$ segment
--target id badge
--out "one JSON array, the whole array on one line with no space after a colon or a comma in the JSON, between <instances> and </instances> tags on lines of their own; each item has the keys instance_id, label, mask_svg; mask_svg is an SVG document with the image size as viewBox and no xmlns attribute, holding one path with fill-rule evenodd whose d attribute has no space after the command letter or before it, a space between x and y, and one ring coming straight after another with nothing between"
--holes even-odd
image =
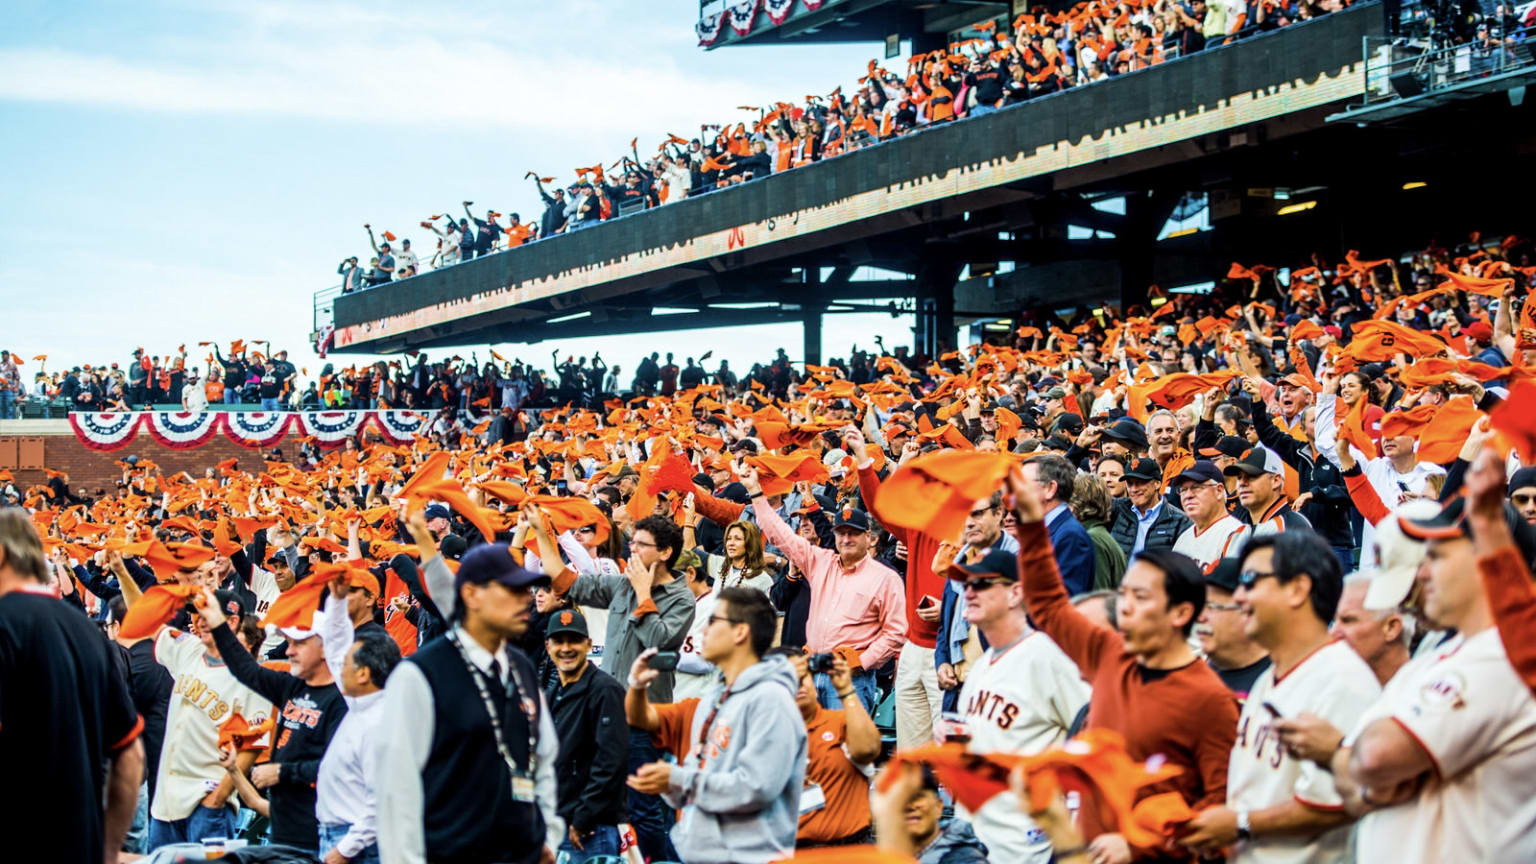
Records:
<instances>
[{"instance_id":1,"label":"id badge","mask_svg":"<svg viewBox=\"0 0 1536 864\"><path fill-rule=\"evenodd\" d=\"M535 784L533 778L521 773L516 773L512 778L512 787L514 800L519 803L533 803L535 799Z\"/></svg>"}]
</instances>

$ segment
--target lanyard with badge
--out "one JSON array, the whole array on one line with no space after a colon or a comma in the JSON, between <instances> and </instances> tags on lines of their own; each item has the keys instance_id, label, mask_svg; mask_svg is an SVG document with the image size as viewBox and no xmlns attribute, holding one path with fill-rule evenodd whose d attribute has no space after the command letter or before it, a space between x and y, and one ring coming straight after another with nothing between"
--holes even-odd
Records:
<instances>
[{"instance_id":1,"label":"lanyard with badge","mask_svg":"<svg viewBox=\"0 0 1536 864\"><path fill-rule=\"evenodd\" d=\"M498 711L486 685L485 675L470 659L455 630L450 629L446 635L457 650L478 690L490 720L497 747L511 775L514 800L520 803L533 803L536 799L534 778L537 768L538 706L537 700L523 697L522 693L535 692L526 686L518 665L508 660L507 665L511 675L514 692L527 719L528 731L528 767L526 771L519 769L506 743Z\"/></svg>"}]
</instances>

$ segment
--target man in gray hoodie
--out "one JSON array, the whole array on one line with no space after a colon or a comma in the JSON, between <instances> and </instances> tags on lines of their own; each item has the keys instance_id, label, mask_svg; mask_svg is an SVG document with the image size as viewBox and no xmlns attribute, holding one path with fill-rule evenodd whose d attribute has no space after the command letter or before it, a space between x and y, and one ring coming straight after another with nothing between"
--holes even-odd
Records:
<instances>
[{"instance_id":1,"label":"man in gray hoodie","mask_svg":"<svg viewBox=\"0 0 1536 864\"><path fill-rule=\"evenodd\" d=\"M702 698L671 704L650 704L645 688L658 674L649 664L654 648L638 656L631 670L626 705L627 720L677 756L677 765L659 761L640 766L628 781L631 788L646 794L662 794L682 815L671 836L679 858L691 864L764 864L793 855L807 761L807 731L794 698L799 682L794 668L784 657L761 659L772 645L777 617L766 596L756 589L737 587L722 591L705 630L701 654L721 672Z\"/></svg>"}]
</instances>

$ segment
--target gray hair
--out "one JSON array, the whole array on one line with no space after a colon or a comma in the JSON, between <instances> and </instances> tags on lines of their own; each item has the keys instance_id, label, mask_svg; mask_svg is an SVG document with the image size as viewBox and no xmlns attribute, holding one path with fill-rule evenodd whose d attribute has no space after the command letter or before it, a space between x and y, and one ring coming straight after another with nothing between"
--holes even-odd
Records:
<instances>
[{"instance_id":1,"label":"gray hair","mask_svg":"<svg viewBox=\"0 0 1536 864\"><path fill-rule=\"evenodd\" d=\"M1401 624L1401 634L1398 640L1406 647L1411 647L1418 629L1418 621L1413 613L1400 607L1387 610L1373 610L1366 607L1365 611L1374 616L1377 621L1383 621L1392 616L1396 616ZM1352 585L1363 584L1368 592L1370 584L1378 577L1378 570L1363 570L1347 574L1343 580L1342 587L1347 588Z\"/></svg>"}]
</instances>

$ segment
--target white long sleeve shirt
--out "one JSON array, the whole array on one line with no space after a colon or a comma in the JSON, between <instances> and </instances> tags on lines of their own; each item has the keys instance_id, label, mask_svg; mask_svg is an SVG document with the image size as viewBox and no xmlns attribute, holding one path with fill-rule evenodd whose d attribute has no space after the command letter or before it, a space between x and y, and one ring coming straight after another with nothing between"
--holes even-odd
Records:
<instances>
[{"instance_id":1,"label":"white long sleeve shirt","mask_svg":"<svg viewBox=\"0 0 1536 864\"><path fill-rule=\"evenodd\" d=\"M378 731L377 778L378 805L377 810L378 840L382 864L427 864L423 815L424 797L421 774L430 754L435 724L432 689L418 666L408 662L397 667L388 680ZM554 765L559 753L559 741L546 700L541 691L534 795L546 825L545 846L556 851L566 836L566 826L557 811ZM488 675L493 656L461 628L456 628L467 657L481 672ZM510 663L500 663L503 685L510 679Z\"/></svg>"},{"instance_id":2,"label":"white long sleeve shirt","mask_svg":"<svg viewBox=\"0 0 1536 864\"><path fill-rule=\"evenodd\" d=\"M316 817L321 825L346 824L351 827L335 848L346 858L355 858L376 841L376 799L379 740L384 692L380 690L360 697L344 696L348 711L333 736L322 759L317 778ZM354 641L354 630L344 602L332 597L326 609L315 612L313 627L322 639L327 663L334 677L340 682L346 656Z\"/></svg>"}]
</instances>

